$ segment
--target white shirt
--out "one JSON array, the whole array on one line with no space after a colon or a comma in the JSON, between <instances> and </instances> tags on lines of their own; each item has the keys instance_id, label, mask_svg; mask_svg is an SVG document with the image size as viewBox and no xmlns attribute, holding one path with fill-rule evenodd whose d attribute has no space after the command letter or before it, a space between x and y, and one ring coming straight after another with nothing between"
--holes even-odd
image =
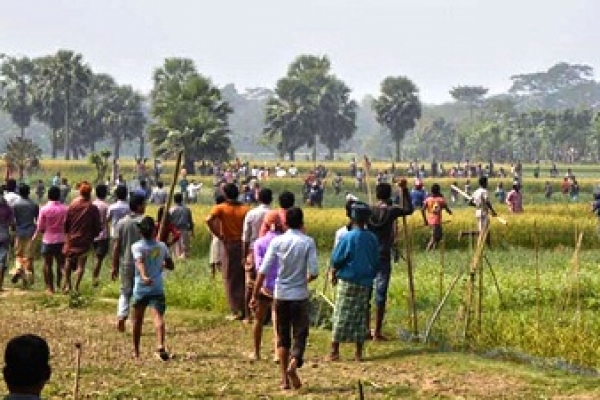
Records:
<instances>
[{"instance_id":1,"label":"white shirt","mask_svg":"<svg viewBox=\"0 0 600 400\"><path fill-rule=\"evenodd\" d=\"M488 200L488 193L487 189L481 188L481 187L474 191L472 197L475 205L477 209L476 212L476 216L478 217L487 215L488 212L486 204Z\"/></svg>"},{"instance_id":2,"label":"white shirt","mask_svg":"<svg viewBox=\"0 0 600 400\"><path fill-rule=\"evenodd\" d=\"M334 240L334 245L333 247L335 248L339 242L348 231L348 227L345 225L340 228L336 230Z\"/></svg>"},{"instance_id":3,"label":"white shirt","mask_svg":"<svg viewBox=\"0 0 600 400\"><path fill-rule=\"evenodd\" d=\"M203 185L202 183L198 183L196 184L192 183L187 187L188 195L189 197L194 199L197 198L198 194L200 191Z\"/></svg>"},{"instance_id":4,"label":"white shirt","mask_svg":"<svg viewBox=\"0 0 600 400\"><path fill-rule=\"evenodd\" d=\"M4 199L7 201L8 205L12 207L12 206L15 202L21 198L19 195L14 192L4 192Z\"/></svg>"},{"instance_id":5,"label":"white shirt","mask_svg":"<svg viewBox=\"0 0 600 400\"><path fill-rule=\"evenodd\" d=\"M242 239L245 243L249 243L251 248L253 244L258 237L262 223L267 212L270 211L270 207L264 204L260 204L260 205L254 208L247 213L244 220L243 228Z\"/></svg>"}]
</instances>

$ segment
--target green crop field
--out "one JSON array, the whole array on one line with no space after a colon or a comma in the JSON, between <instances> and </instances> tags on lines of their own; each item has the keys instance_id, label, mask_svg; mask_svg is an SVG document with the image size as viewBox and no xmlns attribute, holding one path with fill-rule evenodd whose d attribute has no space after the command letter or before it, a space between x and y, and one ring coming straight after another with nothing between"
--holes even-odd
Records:
<instances>
[{"instance_id":1,"label":"green crop field","mask_svg":"<svg viewBox=\"0 0 600 400\"><path fill-rule=\"evenodd\" d=\"M419 339L444 295L450 293L431 330L428 344L408 342L407 267L403 259L394 265L385 333L403 340L367 346L367 361L360 368L346 362L332 366L320 362L328 347L329 306L320 299L319 291L331 299L335 295L322 278L312 284L314 309L322 308L308 348L309 366L301 371L308 383L303 392L308 398L333 398L354 396L356 382L362 378L369 398L494 397L519 398L565 396L600 397L594 377L600 364L599 316L600 299L598 218L590 212L590 202L597 182L594 166L572 166L583 188L577 202L560 195L560 179L554 179L555 195L547 201L542 194L546 176L534 180L527 165L524 185L525 213L510 216L504 205L495 203L499 213L509 224L491 223L492 248L486 249L482 283L481 322L464 329L466 285L475 250L468 239L459 240L459 232L475 229L474 211L461 202L452 206L455 215L445 217L443 245L435 252L423 252L429 233L418 213L407 218L414 266ZM47 335L56 354L53 362L61 368L46 392L48 398L68 398L72 380L72 345L76 340L84 342L84 364L81 384L87 398L275 398L292 396L277 392L277 366L266 362L249 363L242 354L251 348L250 327L223 321L226 308L221 278L212 279L208 270L209 235L204 223L212 201L212 178L195 176L204 183L200 204L191 206L197 227L191 260L177 263L177 269L168 275L166 287L169 310L167 314L168 344L180 358L165 368L145 359L143 373L128 358L131 337L118 335L112 328L119 285L109 280L107 265L103 271L101 287L93 289L87 276L80 296L43 295L39 260L36 286L25 291L11 288L0 295L0 300L6 304L0 314L4 322L0 339L31 329ZM307 233L317 241L321 271L326 269L335 230L346 223L342 196L336 198L328 187L323 209L305 208ZM30 182L41 178L48 182L57 169L73 183L96 174L85 162L46 162L42 163L44 174L29 177ZM262 183L277 193L286 188L301 197L301 179L281 178ZM454 179L425 179L426 186L439 181L446 195ZM148 321L142 343L151 352L152 328ZM346 168L346 163L326 164L330 170ZM126 177L133 174L133 164L122 167ZM353 191L353 183L348 178L345 190ZM165 175L172 172L172 165L167 162ZM311 164L299 164L305 173ZM154 215L157 209L149 207L147 212Z\"/></svg>"}]
</instances>

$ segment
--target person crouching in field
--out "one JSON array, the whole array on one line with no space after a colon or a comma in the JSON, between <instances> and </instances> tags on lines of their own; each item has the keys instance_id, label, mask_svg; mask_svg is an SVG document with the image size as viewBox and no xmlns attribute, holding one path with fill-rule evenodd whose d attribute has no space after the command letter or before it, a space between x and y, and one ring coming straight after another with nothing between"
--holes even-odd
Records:
<instances>
[{"instance_id":1,"label":"person crouching in field","mask_svg":"<svg viewBox=\"0 0 600 400\"><path fill-rule=\"evenodd\" d=\"M134 310L133 325L134 358L139 359L140 353L139 348L144 317L146 308L150 307L152 311L156 333L157 345L156 358L166 362L170 357L165 348L165 328L164 315L166 308L165 294L163 283L163 267L169 270L174 270L174 265L168 249L165 244L154 239L155 224L153 218L146 215L137 225L142 239L136 242L130 247L135 263L135 274L133 292L133 306Z\"/></svg>"},{"instance_id":2,"label":"person crouching in field","mask_svg":"<svg viewBox=\"0 0 600 400\"><path fill-rule=\"evenodd\" d=\"M260 360L260 352L263 326L267 317L267 312L272 308L273 298L273 294L279 266L277 260L274 265L266 276L262 287L258 289L256 297L256 305L254 309L254 323L253 327L254 349L253 359ZM270 210L264 217L262 223L270 227L270 230L263 236L257 239L253 244L254 259L253 259L257 273L259 270L270 243L273 239L282 234L283 228L279 214L276 210ZM275 357L277 353L277 340L276 329L274 329L275 333ZM275 326L274 312L272 312L272 317L273 325ZM252 294L254 294L254 287L253 289Z\"/></svg>"},{"instance_id":3,"label":"person crouching in field","mask_svg":"<svg viewBox=\"0 0 600 400\"><path fill-rule=\"evenodd\" d=\"M333 336L329 361L338 361L340 357L339 350L341 342L356 342L355 361L362 361L364 343L370 335L368 327L369 306L374 279L380 266L378 240L375 234L367 230L365 226L372 213L371 209L367 204L360 202L355 202L351 207L350 215L352 223L351 230L344 234L334 249L331 259L332 271L332 283L337 286L337 296L333 316Z\"/></svg>"},{"instance_id":4,"label":"person crouching in field","mask_svg":"<svg viewBox=\"0 0 600 400\"><path fill-rule=\"evenodd\" d=\"M303 385L296 371L303 365L303 358L309 331L309 313L310 305L309 298L308 283L318 277L318 263L316 247L314 240L302 232L303 222L303 211L297 207L291 207L286 212L286 224L288 228L284 234L273 239L270 244L260 267L251 302L251 307L256 309L260 291L266 278L278 262L279 268L274 290L274 298L275 320L278 343L278 355L282 377L280 386L284 389L289 389L291 385L296 390ZM292 347L292 329L294 342Z\"/></svg>"},{"instance_id":5,"label":"person crouching in field","mask_svg":"<svg viewBox=\"0 0 600 400\"><path fill-rule=\"evenodd\" d=\"M445 210L448 214L452 215L452 212L448 206L446 201L442 195L440 185L436 183L431 186L431 195L425 199L423 206L421 210L425 225L431 227L432 235L427 245L426 249L427 251L435 249L437 245L441 240L443 236L442 221L442 211Z\"/></svg>"}]
</instances>

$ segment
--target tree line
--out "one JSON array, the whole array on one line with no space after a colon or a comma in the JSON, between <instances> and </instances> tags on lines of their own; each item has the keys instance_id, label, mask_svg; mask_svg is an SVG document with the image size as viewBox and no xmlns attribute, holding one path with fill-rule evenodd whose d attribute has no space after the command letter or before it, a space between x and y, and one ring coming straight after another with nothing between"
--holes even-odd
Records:
<instances>
[{"instance_id":1,"label":"tree line","mask_svg":"<svg viewBox=\"0 0 600 400\"><path fill-rule=\"evenodd\" d=\"M593 71L590 66L560 63L544 72L512 76L513 85L508 94L486 97L488 90L480 86L457 86L450 90L454 103L437 107L422 104L417 85L404 75L383 78L378 97L368 97L359 103L352 98L350 87L331 71L331 63L327 56L301 55L291 62L285 75L276 82L274 89L259 88L248 91L243 97L230 85L220 89L209 78L200 73L192 60L183 58L168 58L153 73L153 90L145 97L128 85L118 84L111 75L94 72L81 55L69 50L60 50L55 54L37 58L2 56L0 68L0 104L20 131L20 136L9 139L20 148L40 147L25 135L33 119L43 123L51 132L49 151L54 159L61 151L65 159L78 158L96 150L97 144L110 142L113 157L119 158L124 141L139 140L141 149L148 138L155 155L167 157L179 149L184 150L186 168L192 169L197 160L225 160L234 156L233 143L240 143L241 139L258 142L293 161L299 148L312 148L314 160L318 143L327 148L328 158L333 159L336 151L360 139L365 153L382 158L432 158L447 160L463 158L496 159L580 159L592 151L600 159L600 119L593 106L600 103L600 86L593 79ZM357 134L358 124L366 131ZM370 140L378 146L369 146Z\"/></svg>"}]
</instances>

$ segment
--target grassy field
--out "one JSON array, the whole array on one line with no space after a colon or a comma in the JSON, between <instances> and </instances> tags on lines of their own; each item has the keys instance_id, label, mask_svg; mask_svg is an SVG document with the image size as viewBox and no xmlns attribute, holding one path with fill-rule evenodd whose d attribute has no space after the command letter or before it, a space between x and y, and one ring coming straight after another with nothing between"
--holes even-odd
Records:
<instances>
[{"instance_id":1,"label":"grassy field","mask_svg":"<svg viewBox=\"0 0 600 400\"><path fill-rule=\"evenodd\" d=\"M311 334L307 367L300 371L307 384L301 393L303 398L353 398L359 378L365 385L366 398L600 398L596 372L600 364L600 319L597 314L600 308L597 219L589 210L589 202L597 182L594 166L578 166L573 170L581 177L582 192L579 201L571 201L558 193L548 202L541 195L545 178L525 180L525 214L509 216L502 205L497 205L500 214L508 220L508 225L492 224L492 250L485 253L492 268L484 265L481 325L472 325L465 335L463 320L467 274L473 252L469 240L459 240L459 232L474 229L473 209L460 202L453 206L455 214L446 218L444 248L432 253L421 252L429 235L419 214L407 218L413 245L419 332L421 337L430 318L453 280L457 282L431 331L428 345L399 340L368 345L365 364L347 362L328 364L321 360L328 350L328 305ZM220 277L215 282L209 275L206 257L210 238L202 220L209 212L212 194L210 177L198 177L206 184L199 204L192 207L197 227L191 261L178 263L176 271L167 276L168 344L178 357L170 364L159 364L147 357L141 369L130 360L131 346L129 334L119 335L113 328L118 285L108 280L106 267L101 287L93 289L87 276L80 296L43 296L39 261L36 287L27 291L11 288L0 295L0 319L7 322L0 331L0 345L17 332L38 332L49 338L53 353L54 376L46 392L45 398L68 399L73 380L74 343L80 341L84 344L82 388L86 398L115 399L214 398L295 398L295 394L278 391L276 366L269 361L251 363L244 355L251 349L250 327L225 321L226 306ZM335 230L346 222L341 199L327 193L325 209L305 209L307 231L318 243L321 270L326 268ZM406 264L402 261L394 267L385 333L390 337L405 338L408 324ZM86 163L43 162L46 182L58 168L74 182L94 175ZM300 195L300 180L274 179L267 184L277 193L286 188ZM321 279L312 285L315 310L323 303L316 294L322 290L331 299L334 294ZM142 343L148 355L153 350L152 327L147 323ZM584 233L580 251L574 250L578 235ZM445 192L453 181L439 179ZM347 163L332 163L331 168L345 168ZM493 268L500 292L490 277ZM343 346L346 358L352 349ZM157 209L149 207L147 212L154 215ZM270 332L264 342L270 344Z\"/></svg>"}]
</instances>

